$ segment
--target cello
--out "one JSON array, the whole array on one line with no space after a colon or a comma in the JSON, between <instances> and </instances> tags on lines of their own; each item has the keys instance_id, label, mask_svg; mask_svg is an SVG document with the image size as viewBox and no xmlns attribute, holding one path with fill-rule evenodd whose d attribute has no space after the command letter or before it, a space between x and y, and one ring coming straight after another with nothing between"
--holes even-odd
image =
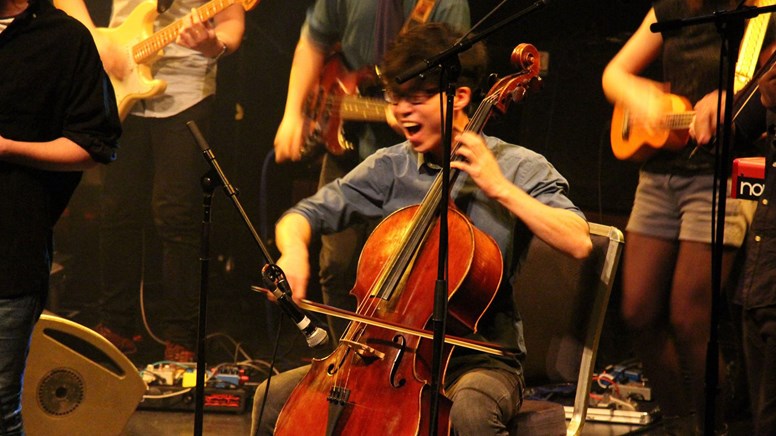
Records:
<instances>
[{"instance_id":1,"label":"cello","mask_svg":"<svg viewBox=\"0 0 776 436\"><path fill-rule=\"evenodd\" d=\"M389 215L375 229L368 239L360 256L355 286L351 291L358 301L355 316L332 353L321 359L314 359L308 372L295 388L282 409L275 427L275 435L357 435L380 434L412 435L428 433L433 419L437 419L438 434L449 434L450 400L430 388L432 351L432 342L411 331L425 331L432 317L437 256L439 241L437 204L442 197L442 172L436 178L420 204L403 208ZM452 207L448 210L449 243L448 272L448 329L455 334L468 334L477 330L477 323L492 302L501 283L503 261L498 245L491 237L475 227L461 212ZM539 82L539 54L531 44L519 44L512 53L512 62L522 70L495 82L466 127L466 131L480 132L494 111L505 112L510 103L522 99L528 89ZM433 418L428 415L432 395L439 395L439 414ZM447 344L442 357L443 366L449 360L453 347ZM454 182L459 172L451 172L450 180ZM392 329L389 325L402 325L402 329Z\"/></svg>"}]
</instances>

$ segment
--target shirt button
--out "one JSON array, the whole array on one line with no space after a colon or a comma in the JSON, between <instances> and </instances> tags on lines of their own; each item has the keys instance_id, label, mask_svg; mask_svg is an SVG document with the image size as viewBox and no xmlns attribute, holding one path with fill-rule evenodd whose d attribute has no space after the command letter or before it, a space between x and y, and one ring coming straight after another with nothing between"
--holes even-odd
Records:
<instances>
[{"instance_id":1,"label":"shirt button","mask_svg":"<svg viewBox=\"0 0 776 436\"><path fill-rule=\"evenodd\" d=\"M764 205L768 205L768 199L762 199L762 204Z\"/></svg>"},{"instance_id":2,"label":"shirt button","mask_svg":"<svg viewBox=\"0 0 776 436\"><path fill-rule=\"evenodd\" d=\"M756 242L760 242L761 241L761 237L758 235L757 236L756 235L754 239Z\"/></svg>"}]
</instances>

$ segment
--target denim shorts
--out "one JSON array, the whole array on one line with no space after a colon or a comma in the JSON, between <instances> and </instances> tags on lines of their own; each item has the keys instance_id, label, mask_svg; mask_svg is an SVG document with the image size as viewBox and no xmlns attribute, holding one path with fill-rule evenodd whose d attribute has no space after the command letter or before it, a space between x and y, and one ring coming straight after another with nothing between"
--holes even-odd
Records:
<instances>
[{"instance_id":1,"label":"denim shorts","mask_svg":"<svg viewBox=\"0 0 776 436\"><path fill-rule=\"evenodd\" d=\"M682 176L667 174L659 174L641 171L633 207L626 230L631 232L668 240L676 240L694 242L711 243L712 229L712 198L714 181L712 175ZM740 247L743 242L757 203L750 200L733 199L728 196L726 202L724 241L725 246ZM728 192L731 185L728 180Z\"/></svg>"}]
</instances>

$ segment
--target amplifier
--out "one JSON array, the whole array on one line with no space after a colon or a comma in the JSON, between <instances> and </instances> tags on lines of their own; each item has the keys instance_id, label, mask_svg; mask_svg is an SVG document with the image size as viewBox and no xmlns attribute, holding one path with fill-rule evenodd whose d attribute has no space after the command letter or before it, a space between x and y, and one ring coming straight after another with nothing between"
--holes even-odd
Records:
<instances>
[{"instance_id":1,"label":"amplifier","mask_svg":"<svg viewBox=\"0 0 776 436\"><path fill-rule=\"evenodd\" d=\"M765 182L765 157L748 157L746 158L738 158L733 161L732 172L732 182L731 197L736 198L754 200L758 199L762 194Z\"/></svg>"}]
</instances>

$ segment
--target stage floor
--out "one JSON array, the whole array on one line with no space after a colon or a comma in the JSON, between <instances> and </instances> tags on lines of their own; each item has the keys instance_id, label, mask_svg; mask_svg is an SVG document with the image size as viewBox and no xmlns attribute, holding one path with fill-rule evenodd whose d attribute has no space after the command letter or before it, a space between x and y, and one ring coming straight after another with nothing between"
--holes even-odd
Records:
<instances>
[{"instance_id":1,"label":"stage floor","mask_svg":"<svg viewBox=\"0 0 776 436\"><path fill-rule=\"evenodd\" d=\"M194 414L189 412L173 412L138 410L131 417L122 436L185 436L193 434L194 424ZM250 412L242 414L206 413L203 418L203 435L248 435L250 431ZM582 434L590 436L613 436L628 435L663 436L667 434L658 423L652 425L644 426L587 422L584 427ZM730 425L728 436L747 436L751 434L751 428L747 422L737 422Z\"/></svg>"}]
</instances>

